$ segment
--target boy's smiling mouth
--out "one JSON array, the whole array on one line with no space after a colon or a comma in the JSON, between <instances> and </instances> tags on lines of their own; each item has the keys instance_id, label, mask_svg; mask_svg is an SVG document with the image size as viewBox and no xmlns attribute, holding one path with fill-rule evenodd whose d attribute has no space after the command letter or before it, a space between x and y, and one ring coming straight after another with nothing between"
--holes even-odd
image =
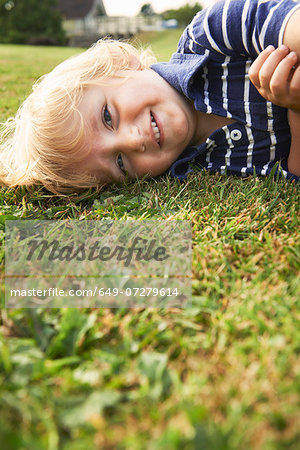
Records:
<instances>
[{"instance_id":1,"label":"boy's smiling mouth","mask_svg":"<svg viewBox=\"0 0 300 450\"><path fill-rule=\"evenodd\" d=\"M152 112L150 112L151 119L151 123L152 135L153 136L156 143L161 147L161 133L155 118Z\"/></svg>"}]
</instances>

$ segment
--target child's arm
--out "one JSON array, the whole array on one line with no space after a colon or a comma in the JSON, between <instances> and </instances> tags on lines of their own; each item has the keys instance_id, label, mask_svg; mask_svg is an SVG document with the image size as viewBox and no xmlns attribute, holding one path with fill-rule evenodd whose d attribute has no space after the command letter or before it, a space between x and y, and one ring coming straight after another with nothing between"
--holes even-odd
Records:
<instances>
[{"instance_id":1,"label":"child's arm","mask_svg":"<svg viewBox=\"0 0 300 450\"><path fill-rule=\"evenodd\" d=\"M264 50L259 56L252 65L249 72L250 79L262 96L273 103L289 109L289 121L291 133L291 145L288 160L288 170L295 175L300 176L300 65L297 66L298 58L296 52L289 52L289 49L285 46L275 49L271 46Z\"/></svg>"},{"instance_id":2,"label":"child's arm","mask_svg":"<svg viewBox=\"0 0 300 450\"><path fill-rule=\"evenodd\" d=\"M290 152L288 158L288 168L290 172L300 177L300 111L293 110L289 110L289 121L291 133L291 143Z\"/></svg>"}]
</instances>

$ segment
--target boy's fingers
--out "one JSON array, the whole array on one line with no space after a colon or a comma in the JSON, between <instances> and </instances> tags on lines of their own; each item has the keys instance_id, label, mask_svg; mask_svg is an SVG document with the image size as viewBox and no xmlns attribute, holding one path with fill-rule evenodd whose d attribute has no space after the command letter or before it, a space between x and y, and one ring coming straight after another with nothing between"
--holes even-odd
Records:
<instances>
[{"instance_id":1,"label":"boy's fingers","mask_svg":"<svg viewBox=\"0 0 300 450\"><path fill-rule=\"evenodd\" d=\"M298 55L294 52L290 52L286 46L283 45L275 50L271 46L261 53L250 68L249 75L252 82L263 97L275 104L287 108L298 109L300 102L300 66L298 66Z\"/></svg>"},{"instance_id":2,"label":"boy's fingers","mask_svg":"<svg viewBox=\"0 0 300 450\"><path fill-rule=\"evenodd\" d=\"M273 78L274 73L279 66L287 55L288 53L288 48L285 46L281 46L270 54L263 64L260 70L258 75L259 79L259 86L264 89L268 90L270 87L270 82ZM279 71L280 74L283 71ZM293 66L291 64L290 68Z\"/></svg>"},{"instance_id":3,"label":"boy's fingers","mask_svg":"<svg viewBox=\"0 0 300 450\"><path fill-rule=\"evenodd\" d=\"M268 58L275 49L273 46L268 46L264 51L259 54L259 55L252 64L249 71L249 76L252 83L259 89L260 85L259 73L263 65Z\"/></svg>"},{"instance_id":4,"label":"boy's fingers","mask_svg":"<svg viewBox=\"0 0 300 450\"><path fill-rule=\"evenodd\" d=\"M297 62L297 56L293 51L287 56L281 60L275 68L269 82L269 88L271 93L277 96L285 95L287 91L287 86L290 81L291 77L292 70L294 66ZM269 69L272 70L272 67Z\"/></svg>"}]
</instances>

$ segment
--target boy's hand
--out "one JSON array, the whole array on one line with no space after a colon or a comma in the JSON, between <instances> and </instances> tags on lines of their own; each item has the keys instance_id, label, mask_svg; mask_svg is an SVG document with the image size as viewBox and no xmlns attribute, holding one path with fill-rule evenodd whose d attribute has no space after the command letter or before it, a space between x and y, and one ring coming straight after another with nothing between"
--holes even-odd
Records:
<instances>
[{"instance_id":1,"label":"boy's hand","mask_svg":"<svg viewBox=\"0 0 300 450\"><path fill-rule=\"evenodd\" d=\"M283 45L276 49L272 46L267 47L257 58L251 66L249 73L250 80L254 85L262 96L276 105L295 110L300 111L300 65L298 65L298 55L294 52L290 52L286 46Z\"/></svg>"}]
</instances>

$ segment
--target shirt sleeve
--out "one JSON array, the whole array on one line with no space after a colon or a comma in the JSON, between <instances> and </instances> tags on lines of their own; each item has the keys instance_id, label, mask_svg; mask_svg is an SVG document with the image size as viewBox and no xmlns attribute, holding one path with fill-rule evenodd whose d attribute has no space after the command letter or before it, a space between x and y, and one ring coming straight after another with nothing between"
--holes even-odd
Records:
<instances>
[{"instance_id":1,"label":"shirt sleeve","mask_svg":"<svg viewBox=\"0 0 300 450\"><path fill-rule=\"evenodd\" d=\"M196 15L191 23L184 32L179 42L178 49L178 53L194 53L203 54L203 50L206 49L227 56L249 56L254 59L264 49L270 44L276 47L282 44L284 31L288 20L295 10L300 7L300 3L293 0L222 0L208 8L201 11Z\"/></svg>"}]
</instances>

